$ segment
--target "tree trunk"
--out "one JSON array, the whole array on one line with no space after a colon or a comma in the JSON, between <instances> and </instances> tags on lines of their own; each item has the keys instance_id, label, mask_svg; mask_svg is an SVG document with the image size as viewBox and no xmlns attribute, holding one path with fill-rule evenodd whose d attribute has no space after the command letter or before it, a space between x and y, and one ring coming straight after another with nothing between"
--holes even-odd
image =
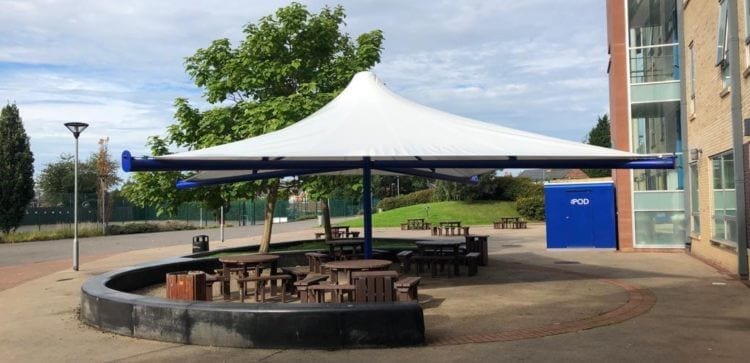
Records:
<instances>
[{"instance_id":1,"label":"tree trunk","mask_svg":"<svg viewBox=\"0 0 750 363\"><path fill-rule=\"evenodd\" d=\"M279 180L275 179L269 183L269 191L267 196L265 212L264 227L264 231L261 243L259 247L259 254L267 254L270 250L270 245L273 222L273 218L278 192L279 184Z\"/></svg>"},{"instance_id":2,"label":"tree trunk","mask_svg":"<svg viewBox=\"0 0 750 363\"><path fill-rule=\"evenodd\" d=\"M324 198L321 200L322 204L322 214L323 224L325 235L325 240L333 240L331 228L330 211L328 198Z\"/></svg>"}]
</instances>

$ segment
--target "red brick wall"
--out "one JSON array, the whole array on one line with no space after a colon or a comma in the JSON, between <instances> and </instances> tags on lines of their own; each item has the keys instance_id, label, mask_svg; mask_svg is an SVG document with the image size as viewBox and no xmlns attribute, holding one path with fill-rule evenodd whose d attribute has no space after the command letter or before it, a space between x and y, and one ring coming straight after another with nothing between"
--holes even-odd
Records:
<instances>
[{"instance_id":1,"label":"red brick wall","mask_svg":"<svg viewBox=\"0 0 750 363\"><path fill-rule=\"evenodd\" d=\"M627 61L627 44L625 24L626 17L625 0L607 0L607 25L610 56L610 67L609 76L611 133L614 148L622 150L629 151L629 111ZM618 246L620 250L629 251L633 249L632 216L631 174L629 170L616 170L613 175L616 191L618 234Z\"/></svg>"}]
</instances>

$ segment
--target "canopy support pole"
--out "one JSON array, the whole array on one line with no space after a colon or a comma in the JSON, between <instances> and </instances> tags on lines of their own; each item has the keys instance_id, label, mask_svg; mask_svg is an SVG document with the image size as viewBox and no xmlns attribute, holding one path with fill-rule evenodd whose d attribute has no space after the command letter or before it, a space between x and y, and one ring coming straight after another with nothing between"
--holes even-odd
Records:
<instances>
[{"instance_id":1,"label":"canopy support pole","mask_svg":"<svg viewBox=\"0 0 750 363\"><path fill-rule=\"evenodd\" d=\"M372 258L372 201L371 178L371 161L370 157L363 157L363 204L364 214L363 218L364 222L364 258L368 259Z\"/></svg>"}]
</instances>

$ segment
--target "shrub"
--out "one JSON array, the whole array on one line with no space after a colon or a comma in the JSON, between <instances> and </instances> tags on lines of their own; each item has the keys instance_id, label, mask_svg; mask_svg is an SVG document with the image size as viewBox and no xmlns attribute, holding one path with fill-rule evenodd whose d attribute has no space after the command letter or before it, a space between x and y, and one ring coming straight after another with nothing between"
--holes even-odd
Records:
<instances>
[{"instance_id":1,"label":"shrub","mask_svg":"<svg viewBox=\"0 0 750 363\"><path fill-rule=\"evenodd\" d=\"M107 235L133 234L142 233L149 233L167 231L187 230L196 229L195 227L183 223L167 222L162 224L148 223L130 223L119 225L114 224L107 227Z\"/></svg>"},{"instance_id":2,"label":"shrub","mask_svg":"<svg viewBox=\"0 0 750 363\"><path fill-rule=\"evenodd\" d=\"M543 196L538 195L532 196L521 197L517 199L516 204L516 208L519 214L525 218L532 220L545 220L545 202Z\"/></svg>"},{"instance_id":3,"label":"shrub","mask_svg":"<svg viewBox=\"0 0 750 363\"><path fill-rule=\"evenodd\" d=\"M541 195L543 190L543 185L534 182L527 178L507 177L497 177L492 174L485 174L480 176L477 184L473 185L468 185L442 181L436 182L436 191L434 197L436 201L444 201L461 200L465 201L494 200L514 201L521 197L536 195Z\"/></svg>"},{"instance_id":4,"label":"shrub","mask_svg":"<svg viewBox=\"0 0 750 363\"><path fill-rule=\"evenodd\" d=\"M426 189L423 190L395 197L384 198L378 203L377 208L380 208L384 210L389 210L417 204L428 203L433 201L434 193L434 189Z\"/></svg>"}]
</instances>

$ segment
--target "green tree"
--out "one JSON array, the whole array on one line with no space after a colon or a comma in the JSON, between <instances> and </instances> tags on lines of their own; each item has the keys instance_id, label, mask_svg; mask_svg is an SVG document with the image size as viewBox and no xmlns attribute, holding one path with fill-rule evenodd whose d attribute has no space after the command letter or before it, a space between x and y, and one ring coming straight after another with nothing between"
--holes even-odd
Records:
<instances>
[{"instance_id":1,"label":"green tree","mask_svg":"<svg viewBox=\"0 0 750 363\"><path fill-rule=\"evenodd\" d=\"M315 177L309 177L303 178L302 187L311 199L317 201L321 201L321 209L323 220L323 224L326 240L332 240L329 199L332 195L336 195L340 197L351 198L357 196L361 196L363 186L361 177L355 176L319 176Z\"/></svg>"},{"instance_id":2,"label":"green tree","mask_svg":"<svg viewBox=\"0 0 750 363\"><path fill-rule=\"evenodd\" d=\"M29 138L25 132L18 108L15 104L8 104L0 112L0 226L0 230L5 234L17 228L20 224L28 204L34 198L33 165L34 158L30 148Z\"/></svg>"},{"instance_id":3,"label":"green tree","mask_svg":"<svg viewBox=\"0 0 750 363\"><path fill-rule=\"evenodd\" d=\"M226 39L218 39L205 49L198 49L195 54L186 60L186 70L198 87L204 88L204 96L211 107L205 111L192 106L186 99L176 99L175 123L169 127L166 137L150 139L151 150L166 153L166 146L171 144L188 149L197 149L239 140L281 129L311 114L328 102L343 89L355 73L370 68L379 61L383 36L381 31L375 30L362 34L353 41L343 30L345 14L342 7L324 8L317 14L310 13L304 5L293 3L289 6L278 9L275 14L261 18L257 24L249 23L244 29L245 38L236 48ZM265 193L267 198L265 228L260 251L267 252L270 245L273 211L279 187L279 180L205 188L194 191L170 191L177 179L187 177L190 173L139 173L123 192L135 202L161 206L162 211L174 210L181 201L190 200L225 204L230 198Z\"/></svg>"},{"instance_id":4,"label":"green tree","mask_svg":"<svg viewBox=\"0 0 750 363\"><path fill-rule=\"evenodd\" d=\"M40 174L37 181L39 189L41 190L40 202L44 205L51 206L72 206L74 189L74 169L75 163L74 156L69 154L62 154L58 161L53 162L46 165ZM87 161L80 162L78 172L79 190L79 194L88 195L96 194L98 181L96 166L96 155L92 154Z\"/></svg>"},{"instance_id":5,"label":"green tree","mask_svg":"<svg viewBox=\"0 0 750 363\"><path fill-rule=\"evenodd\" d=\"M587 135L586 140L587 144L610 148L611 148L610 121L606 113L598 118L597 124L593 127ZM584 172L590 177L606 177L611 176L611 169L584 169Z\"/></svg>"},{"instance_id":6,"label":"green tree","mask_svg":"<svg viewBox=\"0 0 750 363\"><path fill-rule=\"evenodd\" d=\"M117 174L118 163L110 156L108 148L109 137L99 140L100 148L95 160L98 180L97 187L97 191L99 215L103 233L106 234L110 215L111 213L112 197L109 193L109 190L120 182L121 180Z\"/></svg>"},{"instance_id":7,"label":"green tree","mask_svg":"<svg viewBox=\"0 0 750 363\"><path fill-rule=\"evenodd\" d=\"M388 197L395 197L399 195L409 194L421 190L429 188L431 183L434 184L435 181L426 178L411 176L375 175L372 179L373 196L382 199Z\"/></svg>"}]
</instances>

